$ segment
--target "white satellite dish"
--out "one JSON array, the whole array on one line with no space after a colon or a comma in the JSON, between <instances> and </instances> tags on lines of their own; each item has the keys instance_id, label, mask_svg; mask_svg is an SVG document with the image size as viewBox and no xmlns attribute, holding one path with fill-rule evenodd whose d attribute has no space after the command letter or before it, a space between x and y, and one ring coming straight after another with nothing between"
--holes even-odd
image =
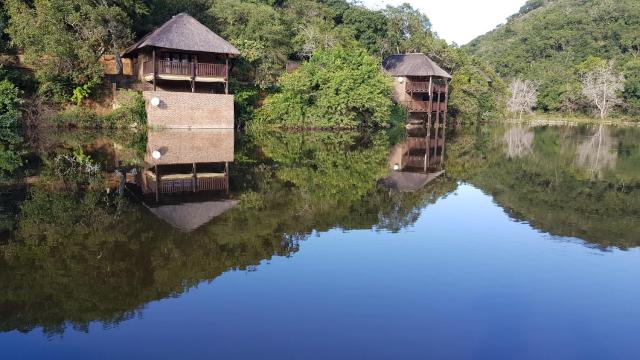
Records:
<instances>
[{"instance_id":1,"label":"white satellite dish","mask_svg":"<svg viewBox=\"0 0 640 360\"><path fill-rule=\"evenodd\" d=\"M160 151L156 150L152 152L152 155L153 159L157 159L156 160L160 159L162 155Z\"/></svg>"},{"instance_id":2,"label":"white satellite dish","mask_svg":"<svg viewBox=\"0 0 640 360\"><path fill-rule=\"evenodd\" d=\"M155 107L159 106L160 102L160 99L157 97L153 97L151 100L151 105Z\"/></svg>"}]
</instances>

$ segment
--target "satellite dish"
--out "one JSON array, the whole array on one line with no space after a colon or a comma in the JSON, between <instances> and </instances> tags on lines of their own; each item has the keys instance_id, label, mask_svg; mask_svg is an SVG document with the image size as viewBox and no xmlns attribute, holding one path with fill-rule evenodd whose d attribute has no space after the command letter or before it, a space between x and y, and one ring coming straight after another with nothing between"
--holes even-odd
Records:
<instances>
[{"instance_id":1,"label":"satellite dish","mask_svg":"<svg viewBox=\"0 0 640 360\"><path fill-rule=\"evenodd\" d=\"M403 77L399 77L398 80L399 83L403 83L405 80L405 78Z\"/></svg>"},{"instance_id":2,"label":"satellite dish","mask_svg":"<svg viewBox=\"0 0 640 360\"><path fill-rule=\"evenodd\" d=\"M156 160L160 159L162 155L160 151L156 150L152 152L152 155L153 159L157 159Z\"/></svg>"},{"instance_id":3,"label":"satellite dish","mask_svg":"<svg viewBox=\"0 0 640 360\"><path fill-rule=\"evenodd\" d=\"M400 168L399 164L394 164L393 169L394 171L398 171Z\"/></svg>"},{"instance_id":4,"label":"satellite dish","mask_svg":"<svg viewBox=\"0 0 640 360\"><path fill-rule=\"evenodd\" d=\"M157 97L153 97L151 100L151 105L155 107L159 106L160 102L160 99Z\"/></svg>"}]
</instances>

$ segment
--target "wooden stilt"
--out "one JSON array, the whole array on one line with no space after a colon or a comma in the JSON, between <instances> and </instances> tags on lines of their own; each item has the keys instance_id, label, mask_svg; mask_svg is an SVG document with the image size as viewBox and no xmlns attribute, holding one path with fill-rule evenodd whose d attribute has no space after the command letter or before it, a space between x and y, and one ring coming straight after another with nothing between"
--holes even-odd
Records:
<instances>
[{"instance_id":1,"label":"wooden stilt","mask_svg":"<svg viewBox=\"0 0 640 360\"><path fill-rule=\"evenodd\" d=\"M445 151L446 133L447 120L448 108L448 93L449 83L447 80L445 87L445 102L444 100L445 106L444 116L442 138L441 161L440 164L441 169L443 168L444 162Z\"/></svg>"},{"instance_id":2,"label":"wooden stilt","mask_svg":"<svg viewBox=\"0 0 640 360\"><path fill-rule=\"evenodd\" d=\"M434 148L434 156L437 156L438 142L438 136L440 124L440 93L438 93L437 97L438 103L437 101L436 116L434 127L435 129L434 141L435 139L436 144Z\"/></svg>"},{"instance_id":3,"label":"wooden stilt","mask_svg":"<svg viewBox=\"0 0 640 360\"><path fill-rule=\"evenodd\" d=\"M229 166L228 162L225 162L225 181L226 193L229 194Z\"/></svg>"},{"instance_id":4,"label":"wooden stilt","mask_svg":"<svg viewBox=\"0 0 640 360\"><path fill-rule=\"evenodd\" d=\"M430 156L431 142L431 131L430 133L431 127L431 116L429 116L427 124L427 133L426 138L427 142L426 147L426 155L425 160L427 170L428 168L429 160Z\"/></svg>"},{"instance_id":5,"label":"wooden stilt","mask_svg":"<svg viewBox=\"0 0 640 360\"><path fill-rule=\"evenodd\" d=\"M228 56L225 60L226 67L225 84L225 94L228 94L228 88L229 70L229 63Z\"/></svg>"},{"instance_id":6,"label":"wooden stilt","mask_svg":"<svg viewBox=\"0 0 640 360\"><path fill-rule=\"evenodd\" d=\"M155 176L156 180L155 182L156 187L155 192L156 202L159 202L160 181L160 176L159 172L158 167L156 164L154 167Z\"/></svg>"},{"instance_id":7,"label":"wooden stilt","mask_svg":"<svg viewBox=\"0 0 640 360\"><path fill-rule=\"evenodd\" d=\"M192 93L195 93L196 79L196 63L194 62L192 62L192 72L191 87Z\"/></svg>"}]
</instances>

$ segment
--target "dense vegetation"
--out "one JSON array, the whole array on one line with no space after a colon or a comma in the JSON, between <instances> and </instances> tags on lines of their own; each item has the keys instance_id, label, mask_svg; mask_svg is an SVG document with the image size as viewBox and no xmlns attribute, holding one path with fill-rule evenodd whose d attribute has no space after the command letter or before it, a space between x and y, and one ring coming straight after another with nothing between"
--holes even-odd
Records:
<instances>
[{"instance_id":1,"label":"dense vegetation","mask_svg":"<svg viewBox=\"0 0 640 360\"><path fill-rule=\"evenodd\" d=\"M640 7L636 0L529 0L518 13L512 16L507 23L471 42L466 48L476 57L491 64L501 76L508 78L520 77L540 82L538 101L538 109L546 112L587 113L591 110L581 93L581 76L603 60L614 60L616 71L625 75L623 102L618 111L633 116L640 115L640 21Z\"/></svg>"},{"instance_id":2,"label":"dense vegetation","mask_svg":"<svg viewBox=\"0 0 640 360\"><path fill-rule=\"evenodd\" d=\"M0 26L6 30L5 36L16 49L24 53L25 60L34 70L39 84L38 94L58 102L82 102L86 97L100 98L103 79L99 59L104 54L116 54L135 39L179 12L188 12L238 47L243 56L234 63L233 78L237 80L232 87L239 95L239 115L245 121L250 119L250 111L261 96L287 86L287 77L279 81L288 61L306 61L314 57L316 52L339 48L350 49L343 54L356 62L366 51L375 61L366 58L367 68L379 63L384 56L398 52L424 52L454 74L451 97L452 111L457 116L473 119L499 116L502 110L504 87L493 71L434 35L428 17L407 5L379 10L371 10L344 0L249 1L245 0L192 0L186 1L164 0L125 1L111 0L96 2L89 0L7 0L0 16ZM363 108L359 117L378 122L383 113L365 116L371 109ZM327 104L344 102L339 98L325 98ZM347 123L354 120L352 114L347 114ZM380 108L379 102L375 101L374 108ZM271 118L280 114L278 109ZM492 88L487 80L493 80Z\"/></svg>"},{"instance_id":3,"label":"dense vegetation","mask_svg":"<svg viewBox=\"0 0 640 360\"><path fill-rule=\"evenodd\" d=\"M381 125L390 123L391 95L391 79L380 71L380 63L363 50L347 51L341 47L328 50L321 50L315 53L313 57L292 74L286 74L281 77L279 92L267 98L257 120L260 123L293 127L312 127L319 128L330 127L349 128L363 124Z\"/></svg>"}]
</instances>

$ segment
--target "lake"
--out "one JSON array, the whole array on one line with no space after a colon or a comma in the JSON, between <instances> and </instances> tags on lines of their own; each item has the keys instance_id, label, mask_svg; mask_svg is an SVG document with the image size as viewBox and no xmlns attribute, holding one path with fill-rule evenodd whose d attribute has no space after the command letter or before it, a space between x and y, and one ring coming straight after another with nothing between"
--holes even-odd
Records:
<instances>
[{"instance_id":1,"label":"lake","mask_svg":"<svg viewBox=\"0 0 640 360\"><path fill-rule=\"evenodd\" d=\"M640 172L640 128L598 126L536 126L515 124L451 126L447 129L393 129L386 132L315 132L235 134L223 131L96 132L36 130L22 134L0 150L14 149L24 164L16 178L5 178L0 193L0 346L1 358L92 359L189 358L252 359L397 359L401 358L470 359L630 359L640 353Z\"/></svg>"}]
</instances>

